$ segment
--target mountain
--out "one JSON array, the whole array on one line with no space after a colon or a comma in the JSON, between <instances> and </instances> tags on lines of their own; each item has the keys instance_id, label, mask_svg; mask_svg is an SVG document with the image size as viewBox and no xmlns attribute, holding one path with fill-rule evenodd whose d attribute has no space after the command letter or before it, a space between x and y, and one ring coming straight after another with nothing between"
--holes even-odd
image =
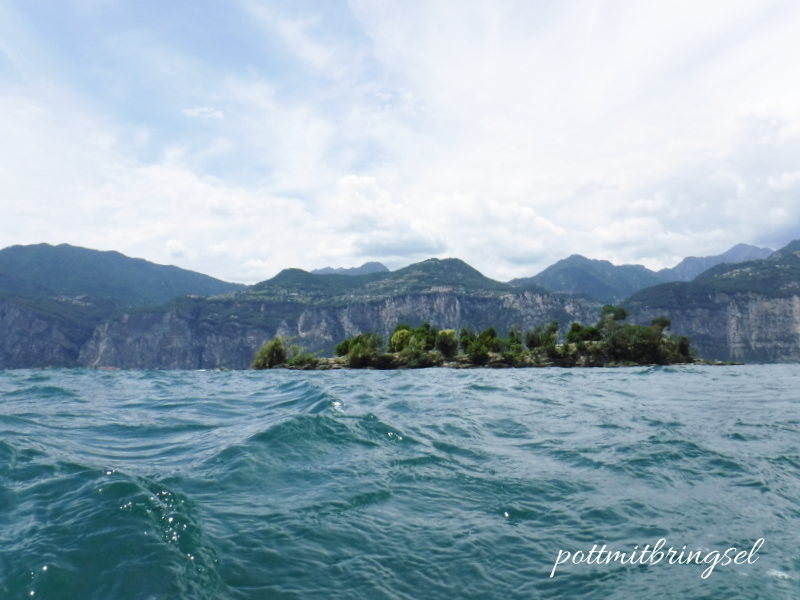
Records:
<instances>
[{"instance_id":1,"label":"mountain","mask_svg":"<svg viewBox=\"0 0 800 600\"><path fill-rule=\"evenodd\" d=\"M130 258L117 252L105 252L67 245L38 244L27 246L13 246L0 250L0 368L50 365L71 366L77 364L79 349L91 336L99 323L124 313L160 305L178 296L190 295L201 296L227 294L244 289L244 285L224 282L205 275L171 266L158 265L141 259Z\"/></svg>"},{"instance_id":2,"label":"mountain","mask_svg":"<svg viewBox=\"0 0 800 600\"><path fill-rule=\"evenodd\" d=\"M655 316L665 314L672 319L672 330L677 334L689 335L702 356L715 359L754 362L800 361L800 240L796 240L766 258L734 263L717 264L688 282L672 282L641 290L624 302L634 321L643 323Z\"/></svg>"},{"instance_id":3,"label":"mountain","mask_svg":"<svg viewBox=\"0 0 800 600\"><path fill-rule=\"evenodd\" d=\"M335 268L327 267L320 269L312 270L310 273L324 275L330 274L351 275L361 275L382 272L387 272L390 270L379 262L367 262L359 267L347 268Z\"/></svg>"},{"instance_id":4,"label":"mountain","mask_svg":"<svg viewBox=\"0 0 800 600\"><path fill-rule=\"evenodd\" d=\"M5 294L33 298L74 298L86 296L108 300L120 307L130 307L162 304L179 295L219 295L244 289L245 285L225 282L202 274L172 266L160 265L112 251L100 251L63 244L57 246L39 244L26 246L13 246L0 250L0 288Z\"/></svg>"},{"instance_id":5,"label":"mountain","mask_svg":"<svg viewBox=\"0 0 800 600\"><path fill-rule=\"evenodd\" d=\"M775 259L779 259L787 257L791 254L797 254L800 250L800 239L791 242L786 246L770 255L769 258Z\"/></svg>"},{"instance_id":6,"label":"mountain","mask_svg":"<svg viewBox=\"0 0 800 600\"><path fill-rule=\"evenodd\" d=\"M737 263L750 260L767 258L774 252L770 249L744 244L739 244L719 255L704 257L687 257L674 267L662 269L657 272L665 282L674 281L690 281L706 270L721 263Z\"/></svg>"},{"instance_id":7,"label":"mountain","mask_svg":"<svg viewBox=\"0 0 800 600\"><path fill-rule=\"evenodd\" d=\"M117 366L129 368L246 368L261 345L276 334L297 338L308 350L331 354L335 345L343 339L367 331L378 332L386 338L401 321L416 327L427 321L439 328L486 327L493 325L503 332L516 324L526 328L556 320L565 324L572 321L593 322L599 317L600 305L595 301L542 292L536 289L518 289L486 277L460 259L428 259L396 271L353 276L312 274L298 269L286 269L271 279L228 297L212 298L178 298L164 306L115 319L97 327L93 336L80 350L80 363L92 366Z\"/></svg>"},{"instance_id":8,"label":"mountain","mask_svg":"<svg viewBox=\"0 0 800 600\"><path fill-rule=\"evenodd\" d=\"M533 284L554 292L560 292L578 295L586 295L607 303L619 302L639 290L663 282L656 273L640 265L614 265L608 261L589 259L580 255L573 255L565 259L559 261L534 277L511 280L510 285L523 288Z\"/></svg>"},{"instance_id":9,"label":"mountain","mask_svg":"<svg viewBox=\"0 0 800 600\"><path fill-rule=\"evenodd\" d=\"M338 274L322 275L310 273L299 269L285 269L273 278L252 286L248 293L271 299L286 299L317 303L338 304L355 300L368 300L382 297L441 291L465 294L481 294L512 290L511 285L490 279L460 259L448 258L444 259L429 259L395 271L375 272L363 275L342 275Z\"/></svg>"},{"instance_id":10,"label":"mountain","mask_svg":"<svg viewBox=\"0 0 800 600\"><path fill-rule=\"evenodd\" d=\"M430 259L393 272L379 272L362 275L315 274L288 268L271 279L237 292L211 296L179 296L162 305L135 308L99 319L105 301L116 311L113 301L71 296L68 302L53 297L27 298L0 295L0 368L83 365L128 368L246 368L261 345L276 335L295 338L310 351L330 354L338 341L370 330L387 337L399 322L417 326L427 321L439 328L486 327L493 324L502 333L517 324L525 330L556 320L564 333L571 322L596 323L602 302L590 297L543 291L534 280L518 280L512 285L492 280L459 259ZM664 283L637 291L625 303L631 322L647 324L652 318L666 314L672 321L672 333L689 336L703 358L755 362L800 361L800 240L762 259L716 265L690 282ZM616 267L607 262L572 256L550 271L568 283L572 268L596 287L582 287L582 293L603 294L602 286L644 285L655 274L635 265ZM82 320L88 310L97 310L93 322Z\"/></svg>"}]
</instances>

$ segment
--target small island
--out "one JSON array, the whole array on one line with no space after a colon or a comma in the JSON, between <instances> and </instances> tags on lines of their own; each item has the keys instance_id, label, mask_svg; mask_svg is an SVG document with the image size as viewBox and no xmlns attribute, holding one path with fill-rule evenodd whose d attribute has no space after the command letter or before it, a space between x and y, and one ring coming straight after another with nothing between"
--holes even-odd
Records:
<instances>
[{"instance_id":1,"label":"small island","mask_svg":"<svg viewBox=\"0 0 800 600\"><path fill-rule=\"evenodd\" d=\"M252 369L286 368L308 370L355 369L409 369L433 367L462 368L579 367L610 367L709 363L695 358L688 337L667 335L671 322L666 316L654 318L649 326L624 323L629 315L624 308L606 304L597 325L586 326L573 322L560 344L558 321L523 332L519 326L511 329L506 338L501 338L493 327L477 332L465 327L459 333L452 329L438 330L427 322L417 328L404 324L398 324L387 342L377 333L364 333L342 341L335 348L335 357L324 358L308 353L292 339L286 340L277 336L260 349L251 365Z\"/></svg>"}]
</instances>

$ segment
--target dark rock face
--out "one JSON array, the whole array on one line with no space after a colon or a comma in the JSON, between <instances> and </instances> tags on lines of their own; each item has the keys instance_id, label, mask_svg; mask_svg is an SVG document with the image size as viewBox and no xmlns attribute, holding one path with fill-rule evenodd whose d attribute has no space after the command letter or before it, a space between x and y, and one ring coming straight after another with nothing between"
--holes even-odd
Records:
<instances>
[{"instance_id":1,"label":"dark rock face","mask_svg":"<svg viewBox=\"0 0 800 600\"><path fill-rule=\"evenodd\" d=\"M53 366L67 367L77 366L80 347L55 325L43 319L9 299L0 299L0 369L17 368L31 368Z\"/></svg>"},{"instance_id":2,"label":"dark rock face","mask_svg":"<svg viewBox=\"0 0 800 600\"><path fill-rule=\"evenodd\" d=\"M762 362L800 362L800 297L796 295L776 298L749 292L733 294L711 294L696 302L657 308L641 308L630 315L633 322L644 324L649 323L652 318L665 314L672 320L671 331L678 335L688 335L700 357L711 360L757 363Z\"/></svg>"},{"instance_id":3,"label":"dark rock face","mask_svg":"<svg viewBox=\"0 0 800 600\"><path fill-rule=\"evenodd\" d=\"M248 368L258 350L274 333L261 328L248 327L233 323L213 326L199 320L189 311L172 311L165 313L145 313L126 315L119 319L99 325L91 339L81 349L79 361L89 367L111 366L129 369L181 369Z\"/></svg>"},{"instance_id":4,"label":"dark rock face","mask_svg":"<svg viewBox=\"0 0 800 600\"><path fill-rule=\"evenodd\" d=\"M369 330L387 338L399 322L417 326L426 321L441 329L482 328L494 326L502 335L517 323L525 330L557 319L563 335L571 322L594 323L599 319L599 305L565 296L527 291L521 293L480 296L467 296L444 292L394 297L333 307L311 308L272 321L273 326L261 325L254 319L245 324L235 320L214 323L189 310L129 314L98 326L90 340L81 347L56 326L10 300L0 300L0 368L24 368L54 366L77 366L155 369L247 369L259 348L276 334L293 337L310 352L320 351L330 357L337 342ZM641 305L631 310L630 322L646 324L653 318L664 314L672 320L671 333L690 336L700 358L741 362L781 362L800 361L800 294L776 298L750 292L733 294L713 293L695 301L651 307Z\"/></svg>"}]
</instances>

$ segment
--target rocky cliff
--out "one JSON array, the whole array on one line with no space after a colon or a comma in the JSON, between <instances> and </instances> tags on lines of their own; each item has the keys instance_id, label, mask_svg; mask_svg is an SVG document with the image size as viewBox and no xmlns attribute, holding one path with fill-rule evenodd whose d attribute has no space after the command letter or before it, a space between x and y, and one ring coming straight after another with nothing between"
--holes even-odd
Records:
<instances>
[{"instance_id":1,"label":"rocky cliff","mask_svg":"<svg viewBox=\"0 0 800 600\"><path fill-rule=\"evenodd\" d=\"M563 296L525 292L491 297L474 297L445 293L424 294L385 298L379 301L305 309L291 316L291 311L276 327L264 302L240 302L237 307L227 307L228 320L220 322L205 318L198 312L186 310L132 314L99 326L80 352L80 362L88 366L114 366L122 368L165 368L190 369L223 367L236 369L247 368L261 345L277 333L288 337L293 336L312 353L318 350L329 356L338 341L365 331L373 331L387 337L398 323L405 322L416 326L427 320L436 327L459 329L464 326L481 328L493 325L503 332L518 323L525 329L557 319L564 325L572 321L595 322L599 315L599 305ZM264 325L256 325L258 314L265 314Z\"/></svg>"},{"instance_id":2,"label":"rocky cliff","mask_svg":"<svg viewBox=\"0 0 800 600\"><path fill-rule=\"evenodd\" d=\"M78 358L80 347L79 343L72 339L55 324L39 316L10 299L0 298L0 369L45 367L50 366L75 366L79 364Z\"/></svg>"},{"instance_id":3,"label":"rocky cliff","mask_svg":"<svg viewBox=\"0 0 800 600\"><path fill-rule=\"evenodd\" d=\"M398 323L405 322L416 326L427 320L440 329L470 327L480 329L492 325L502 332L517 324L526 329L558 319L564 331L572 321L591 324L598 319L598 305L566 296L528 292L474 298L447 292L392 297L374 301L321 307L289 306L246 300L208 311L180 309L135 313L98 325L90 339L82 345L57 326L10 300L0 300L0 368L20 368L63 366L176 369L247 368L259 348L276 334L295 337L310 351L331 355L336 342L365 331L373 331L387 337ZM672 321L672 333L690 336L699 356L709 359L742 362L777 362L800 361L800 295L773 297L752 292L679 295L662 302L629 305L632 322L647 324L652 318L666 314Z\"/></svg>"},{"instance_id":4,"label":"rocky cliff","mask_svg":"<svg viewBox=\"0 0 800 600\"><path fill-rule=\"evenodd\" d=\"M296 338L308 351L330 356L337 342L369 330L388 338L398 322L416 327L427 321L441 329L495 327L502 335L516 324L526 330L555 320L560 323L562 336L573 320L586 325L599 320L600 302L526 286L516 287L489 279L459 259L430 259L393 272L358 275L318 275L288 268L271 279L239 292L207 297L181 296L162 306L124 310L106 299L85 296L25 297L0 292L0 368L84 365L94 367L196 369L248 367L258 349L276 334ZM672 319L672 332L689 336L700 357L728 361L775 362L800 360L800 239L765 259L714 266L690 282L665 283L640 290L624 302L633 322L647 324L653 317L666 315Z\"/></svg>"},{"instance_id":5,"label":"rocky cliff","mask_svg":"<svg viewBox=\"0 0 800 600\"><path fill-rule=\"evenodd\" d=\"M218 324L210 323L191 311L174 310L163 313L141 313L130 315L99 325L91 339L81 349L79 359L81 364L91 367L111 366L128 369L188 369L247 368L258 350L275 332L234 322Z\"/></svg>"},{"instance_id":6,"label":"rocky cliff","mask_svg":"<svg viewBox=\"0 0 800 600\"><path fill-rule=\"evenodd\" d=\"M800 297L793 295L773 297L752 292L738 293L713 293L680 302L665 303L660 306L642 306L632 310L631 320L638 323L649 323L650 319L665 314L672 320L672 332L678 335L688 335L699 356L712 360L743 362L800 362Z\"/></svg>"}]
</instances>

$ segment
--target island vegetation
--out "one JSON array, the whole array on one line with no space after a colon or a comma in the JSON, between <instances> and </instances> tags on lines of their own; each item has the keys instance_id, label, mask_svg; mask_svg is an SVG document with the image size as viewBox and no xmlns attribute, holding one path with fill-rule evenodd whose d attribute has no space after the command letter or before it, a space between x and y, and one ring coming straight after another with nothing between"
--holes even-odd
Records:
<instances>
[{"instance_id":1,"label":"island vegetation","mask_svg":"<svg viewBox=\"0 0 800 600\"><path fill-rule=\"evenodd\" d=\"M691 363L695 361L688 337L666 334L672 323L664 316L652 319L650 326L625 323L628 313L624 308L608 304L603 307L600 320L594 325L585 326L573 321L560 342L559 337L560 326L557 321L525 331L518 326L513 328L502 338L492 326L479 332L465 327L459 332L451 329L439 330L427 322L416 328L406 324L398 324L387 341L379 334L367 332L342 341L336 346L334 358L321 358L308 353L292 339L284 340L277 336L262 347L251 366L255 369L282 367L301 369L375 368L382 369L422 368L440 366L454 368L492 367L496 368L557 366L578 367L657 365Z\"/></svg>"}]
</instances>

